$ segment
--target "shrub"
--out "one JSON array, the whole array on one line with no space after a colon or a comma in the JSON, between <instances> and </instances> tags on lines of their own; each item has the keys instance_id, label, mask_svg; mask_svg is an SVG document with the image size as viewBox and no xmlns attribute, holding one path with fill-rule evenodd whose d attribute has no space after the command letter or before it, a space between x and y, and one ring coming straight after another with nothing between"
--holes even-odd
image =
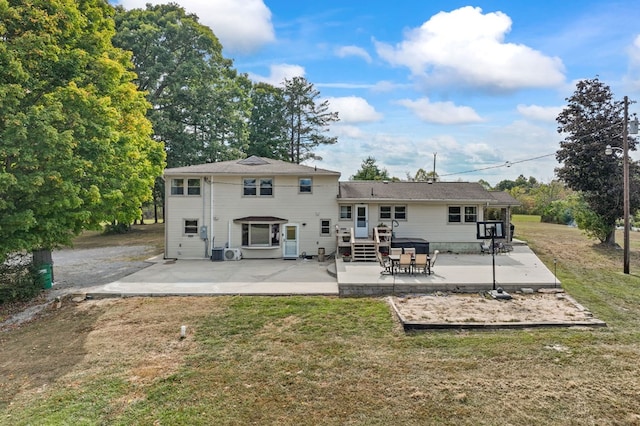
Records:
<instances>
[{"instance_id":1,"label":"shrub","mask_svg":"<svg viewBox=\"0 0 640 426\"><path fill-rule=\"evenodd\" d=\"M0 304L28 300L39 294L43 288L43 278L38 269L34 267L31 256L23 254L11 255L0 267Z\"/></svg>"}]
</instances>

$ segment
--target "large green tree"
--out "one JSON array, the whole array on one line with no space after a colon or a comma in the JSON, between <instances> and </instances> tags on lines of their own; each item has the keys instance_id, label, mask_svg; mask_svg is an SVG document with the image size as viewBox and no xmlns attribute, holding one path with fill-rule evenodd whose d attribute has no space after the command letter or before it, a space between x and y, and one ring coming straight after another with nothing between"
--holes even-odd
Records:
<instances>
[{"instance_id":1,"label":"large green tree","mask_svg":"<svg viewBox=\"0 0 640 426\"><path fill-rule=\"evenodd\" d=\"M589 230L603 242L615 244L615 221L623 215L623 192L622 165L620 159L613 155L605 155L606 146L622 147L623 121L623 102L615 100L611 88L597 78L578 81L574 94L565 100L569 103L557 117L558 132L566 136L555 156L561 165L556 171L559 178L570 188L581 193L581 197L598 218L588 223L598 223L597 229ZM637 188L639 171L637 163L630 162L631 186L630 211L635 211L640 205ZM636 150L636 144L634 139L629 138L629 149Z\"/></svg>"},{"instance_id":2,"label":"large green tree","mask_svg":"<svg viewBox=\"0 0 640 426\"><path fill-rule=\"evenodd\" d=\"M15 1L0 0L0 153L0 261L9 253L20 250L49 249L68 242L83 229L96 227L106 220L130 223L140 216L140 205L149 198L154 179L161 173L164 160L162 145L151 138L151 126L145 116L148 105L144 97L131 82L135 76L129 69L131 65L129 54L112 46L111 39L114 34L113 10L104 0L45 0Z\"/></svg>"},{"instance_id":3,"label":"large green tree","mask_svg":"<svg viewBox=\"0 0 640 426\"><path fill-rule=\"evenodd\" d=\"M247 150L247 156L256 155L286 161L290 161L289 148L289 142L287 134L286 106L283 89L269 84L260 82L255 84L251 91L252 110L249 125L249 142Z\"/></svg>"},{"instance_id":4,"label":"large green tree","mask_svg":"<svg viewBox=\"0 0 640 426\"><path fill-rule=\"evenodd\" d=\"M113 40L114 45L132 51L138 89L147 92L147 98L153 106L148 115L153 124L155 139L164 141L167 152L167 163L170 168L201 163L221 161L243 157L248 143L248 122L250 115L250 95L251 83L245 75L239 75L232 67L232 61L223 57L221 44L210 28L199 23L196 15L186 13L184 9L176 4L156 5L148 4L145 9L135 9L127 11L120 7L116 9L116 25L117 33Z\"/></svg>"},{"instance_id":5,"label":"large green tree","mask_svg":"<svg viewBox=\"0 0 640 426\"><path fill-rule=\"evenodd\" d=\"M314 149L321 145L335 144L338 137L332 137L325 134L329 129L331 123L339 121L338 113L329 111L329 102L319 100L320 93L314 86L303 77L295 77L284 80L284 96L286 108L286 115L289 144L289 161L298 164L307 159L321 159L314 153Z\"/></svg>"}]
</instances>

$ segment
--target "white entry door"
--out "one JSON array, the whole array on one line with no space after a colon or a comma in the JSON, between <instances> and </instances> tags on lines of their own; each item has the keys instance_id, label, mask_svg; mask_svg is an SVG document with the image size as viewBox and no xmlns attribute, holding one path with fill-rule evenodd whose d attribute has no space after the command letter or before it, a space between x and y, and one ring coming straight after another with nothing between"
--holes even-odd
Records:
<instances>
[{"instance_id":1,"label":"white entry door","mask_svg":"<svg viewBox=\"0 0 640 426\"><path fill-rule=\"evenodd\" d=\"M368 238L368 205L356 205L355 208L356 212L355 217L355 238Z\"/></svg>"},{"instance_id":2,"label":"white entry door","mask_svg":"<svg viewBox=\"0 0 640 426\"><path fill-rule=\"evenodd\" d=\"M297 258L299 249L298 226L297 224L285 224L284 227L284 242L283 240L284 247L283 258Z\"/></svg>"}]
</instances>

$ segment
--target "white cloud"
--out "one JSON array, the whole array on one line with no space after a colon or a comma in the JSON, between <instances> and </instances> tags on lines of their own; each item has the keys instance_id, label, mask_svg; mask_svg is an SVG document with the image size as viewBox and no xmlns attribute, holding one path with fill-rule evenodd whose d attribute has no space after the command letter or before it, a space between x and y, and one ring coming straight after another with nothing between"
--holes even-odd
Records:
<instances>
[{"instance_id":1,"label":"white cloud","mask_svg":"<svg viewBox=\"0 0 640 426\"><path fill-rule=\"evenodd\" d=\"M563 108L562 106L545 107L534 105L523 105L521 104L517 106L517 110L520 114L526 118L533 120L540 121L546 121L555 122L557 116L559 115Z\"/></svg>"},{"instance_id":2,"label":"white cloud","mask_svg":"<svg viewBox=\"0 0 640 426\"><path fill-rule=\"evenodd\" d=\"M359 57L363 59L368 63L372 63L372 59L368 52L362 48L355 46L352 45L348 46L343 46L337 49L336 50L336 55L341 58L353 56Z\"/></svg>"},{"instance_id":3,"label":"white cloud","mask_svg":"<svg viewBox=\"0 0 640 426\"><path fill-rule=\"evenodd\" d=\"M378 113L364 98L353 96L347 97L331 97L327 98L331 110L339 112L340 123L355 123L372 122L380 120L382 118L382 114Z\"/></svg>"},{"instance_id":4,"label":"white cloud","mask_svg":"<svg viewBox=\"0 0 640 426\"><path fill-rule=\"evenodd\" d=\"M339 124L341 125L335 125L331 127L331 132L332 136L337 136L338 138L359 139L364 139L368 136L363 131L363 130L356 126L350 125L345 125Z\"/></svg>"},{"instance_id":5,"label":"white cloud","mask_svg":"<svg viewBox=\"0 0 640 426\"><path fill-rule=\"evenodd\" d=\"M172 0L172 2L180 5L188 13L192 13L198 16L200 23L211 28L222 44L225 51L241 53L248 53L256 50L264 45L275 41L275 34L271 18L271 12L262 0ZM166 4L167 0L119 0L118 3L127 9L144 8L147 3L154 4Z\"/></svg>"},{"instance_id":6,"label":"white cloud","mask_svg":"<svg viewBox=\"0 0 640 426\"><path fill-rule=\"evenodd\" d=\"M637 65L635 66L640 65L640 35L636 36L632 45L630 46L629 50L629 54L631 63Z\"/></svg>"},{"instance_id":7,"label":"white cloud","mask_svg":"<svg viewBox=\"0 0 640 426\"><path fill-rule=\"evenodd\" d=\"M394 46L380 42L375 42L378 54L392 65L408 67L414 76L427 79L436 84L453 84L495 90L514 90L526 87L556 87L564 82L564 66L559 58L546 56L542 53L522 44L505 43L504 38L511 28L511 20L506 14L499 12L483 14L481 9L468 6L449 12L441 12L433 16L418 28L407 31L404 40Z\"/></svg>"},{"instance_id":8,"label":"white cloud","mask_svg":"<svg viewBox=\"0 0 640 426\"><path fill-rule=\"evenodd\" d=\"M636 91L640 91L640 78L638 78L639 73L640 69L640 35L637 35L632 43L627 50L629 58L629 68L627 73L623 79L629 90Z\"/></svg>"},{"instance_id":9,"label":"white cloud","mask_svg":"<svg viewBox=\"0 0 640 426\"><path fill-rule=\"evenodd\" d=\"M394 83L389 81L378 81L371 89L375 92L383 93L387 92L391 92L395 90L407 87L408 85Z\"/></svg>"},{"instance_id":10,"label":"white cloud","mask_svg":"<svg viewBox=\"0 0 640 426\"><path fill-rule=\"evenodd\" d=\"M457 106L451 102L432 102L427 98L422 98L414 101L407 99L397 101L397 103L413 111L421 120L432 123L441 124L461 124L466 123L481 122L482 118L471 108L466 106Z\"/></svg>"},{"instance_id":11,"label":"white cloud","mask_svg":"<svg viewBox=\"0 0 640 426\"><path fill-rule=\"evenodd\" d=\"M305 70L302 66L290 64L275 64L270 66L270 72L269 76L262 76L255 74L249 74L249 77L253 80L268 83L275 86L281 85L285 79L291 79L294 77L305 77Z\"/></svg>"}]
</instances>

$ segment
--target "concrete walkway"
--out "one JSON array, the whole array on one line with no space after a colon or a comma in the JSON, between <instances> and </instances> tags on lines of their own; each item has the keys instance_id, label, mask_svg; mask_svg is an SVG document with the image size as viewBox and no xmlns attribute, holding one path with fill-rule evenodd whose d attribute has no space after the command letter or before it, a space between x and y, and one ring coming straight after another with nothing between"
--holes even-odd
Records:
<instances>
[{"instance_id":1,"label":"concrete walkway","mask_svg":"<svg viewBox=\"0 0 640 426\"><path fill-rule=\"evenodd\" d=\"M474 292L492 289L493 283L492 255L455 254L441 253L438 258L432 275L385 275L380 273L382 268L376 263L345 263L341 259L324 262L302 259L292 260L272 259L268 260L246 259L235 261L183 260L175 261L159 258L151 259L152 265L115 282L86 289L86 293L95 297L124 296L209 295L337 295L345 296L358 295L374 295L398 293L426 293L436 291L451 291ZM509 292L523 288L560 287L560 283L527 246L515 246L512 252L495 256L496 284Z\"/></svg>"}]
</instances>

